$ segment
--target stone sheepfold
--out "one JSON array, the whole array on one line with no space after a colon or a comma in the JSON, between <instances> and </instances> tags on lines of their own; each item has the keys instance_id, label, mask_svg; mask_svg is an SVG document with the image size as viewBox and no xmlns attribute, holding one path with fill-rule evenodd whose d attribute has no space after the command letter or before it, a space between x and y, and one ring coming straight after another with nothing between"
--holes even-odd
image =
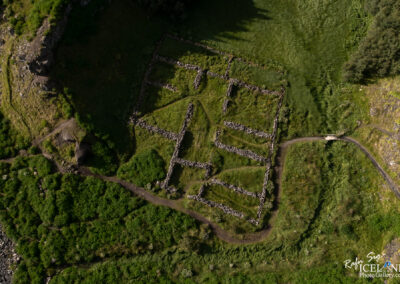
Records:
<instances>
[{"instance_id":1,"label":"stone sheepfold","mask_svg":"<svg viewBox=\"0 0 400 284\"><path fill-rule=\"evenodd\" d=\"M274 149L278 124L279 114L285 90L283 87L279 91L275 91L264 89L229 76L230 69L234 59L256 67L264 68L257 64L218 50L203 44L194 42L174 35L166 34L157 44L148 68L145 73L138 100L130 121L137 126L143 128L152 133L158 134L168 139L176 142L165 179L161 183L161 187L169 192L174 192L177 190L169 185L170 181L172 175L176 164L186 167L198 168L206 170L204 182L201 186L197 195L189 195L188 198L202 203L211 207L218 208L227 214L246 220L254 225L258 225L262 216L262 212L267 195L267 189L269 182L271 167L271 159ZM195 161L191 161L180 158L179 156L186 131L194 112L194 105L189 103L180 132L174 133L151 125L139 118L139 111L144 99L146 90L146 85L152 85L167 89L173 92L178 92L177 88L167 83L149 81L148 79L155 63L161 62L189 70L198 72L193 83L194 89L198 89L204 76L218 78L228 82L228 86L225 99L222 108L222 113L227 113L230 98L235 87L242 87L254 92L258 92L265 95L270 95L279 96L279 101L274 120L272 133L266 133L257 129L253 129L237 122L228 121L224 121L224 126L228 128L243 132L247 134L266 139L271 140L268 156L264 157L246 149L242 149L220 142L219 138L221 134L221 130L217 129L214 142L215 146L228 152L248 158L259 162L265 165L265 172L261 193L255 193L217 179L208 180L212 172L212 164ZM199 66L183 62L164 56L159 55L158 52L162 43L166 37L206 49L214 53L228 57L228 65L223 75L204 69ZM257 213L257 219L249 218L242 212L237 211L223 204L203 198L205 192L208 186L213 184L222 186L231 190L237 193L259 199L260 203Z\"/></svg>"}]
</instances>

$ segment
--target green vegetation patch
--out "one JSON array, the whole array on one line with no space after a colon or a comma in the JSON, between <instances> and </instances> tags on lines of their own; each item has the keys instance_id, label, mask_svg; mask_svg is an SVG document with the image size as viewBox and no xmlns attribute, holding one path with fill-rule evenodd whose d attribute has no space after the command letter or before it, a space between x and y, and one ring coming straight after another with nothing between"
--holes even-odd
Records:
<instances>
[{"instance_id":1,"label":"green vegetation patch","mask_svg":"<svg viewBox=\"0 0 400 284\"><path fill-rule=\"evenodd\" d=\"M235 210L244 213L246 217L256 218L257 214L257 211L260 201L256 198L237 193L229 189L222 186L216 185L212 185L207 187L205 191L204 198L224 205L230 207Z\"/></svg>"},{"instance_id":2,"label":"green vegetation patch","mask_svg":"<svg viewBox=\"0 0 400 284\"><path fill-rule=\"evenodd\" d=\"M240 134L236 136L236 131L226 128L225 128L221 134L219 139L222 143L236 147L240 149L243 149L252 151L257 154L265 158L269 157L270 147L270 142L268 142L261 144L256 143L255 139L251 142L250 143L251 139L246 140L240 137Z\"/></svg>"},{"instance_id":3,"label":"green vegetation patch","mask_svg":"<svg viewBox=\"0 0 400 284\"><path fill-rule=\"evenodd\" d=\"M149 81L159 82L164 84L168 83L177 88L178 92L185 96L196 93L194 89L193 82L197 74L197 72L190 70L183 69L176 66L161 62L156 62L152 68L151 72L149 76Z\"/></svg>"},{"instance_id":4,"label":"green vegetation patch","mask_svg":"<svg viewBox=\"0 0 400 284\"><path fill-rule=\"evenodd\" d=\"M233 94L229 104L227 113L226 120L242 124L254 129L266 132L272 132L273 124L279 100L279 97L275 95L266 95L243 88L238 88Z\"/></svg>"},{"instance_id":5,"label":"green vegetation patch","mask_svg":"<svg viewBox=\"0 0 400 284\"><path fill-rule=\"evenodd\" d=\"M192 44L183 42L167 37L162 43L159 53L161 55L169 57L182 62L188 64L196 65L203 69L205 69L219 74L224 75L228 66L228 62L229 58L225 56L215 53L201 47L196 46Z\"/></svg>"},{"instance_id":6,"label":"green vegetation patch","mask_svg":"<svg viewBox=\"0 0 400 284\"><path fill-rule=\"evenodd\" d=\"M155 181L163 179L165 176L165 163L161 156L153 149L136 154L131 159L131 160L121 166L118 170L118 177L129 181L139 186L144 186Z\"/></svg>"},{"instance_id":7,"label":"green vegetation patch","mask_svg":"<svg viewBox=\"0 0 400 284\"><path fill-rule=\"evenodd\" d=\"M146 130L138 127L135 127L136 148L135 153L149 152L152 148L157 152L160 157L165 161L165 169L166 171L169 164L170 160L173 153L175 145L174 141L169 140L159 135L150 133Z\"/></svg>"},{"instance_id":8,"label":"green vegetation patch","mask_svg":"<svg viewBox=\"0 0 400 284\"><path fill-rule=\"evenodd\" d=\"M173 186L177 189L183 191L181 192L186 192L187 190L192 184L200 182L204 180L205 176L205 170L197 168L185 167L186 166L176 165L173 174L171 178L170 184Z\"/></svg>"},{"instance_id":9,"label":"green vegetation patch","mask_svg":"<svg viewBox=\"0 0 400 284\"><path fill-rule=\"evenodd\" d=\"M250 63L241 61L236 59L237 60L233 60L229 76L240 80L250 84L256 85L264 89L270 89L268 90L278 89L285 83L283 70L271 67L255 66Z\"/></svg>"},{"instance_id":10,"label":"green vegetation patch","mask_svg":"<svg viewBox=\"0 0 400 284\"><path fill-rule=\"evenodd\" d=\"M177 133L180 131L188 108L189 103L193 100L189 97L175 102L165 107L158 109L151 113L146 115L141 119L145 120L149 124L170 131Z\"/></svg>"},{"instance_id":11,"label":"green vegetation patch","mask_svg":"<svg viewBox=\"0 0 400 284\"><path fill-rule=\"evenodd\" d=\"M318 205L321 201L322 194L326 189L323 185L323 178L322 174L324 162L328 162L323 160L325 148L325 142L305 142L291 146L286 157L282 177L280 198L278 215L277 219L274 223L274 228L282 234L289 241L295 241L307 228L314 216Z\"/></svg>"},{"instance_id":12,"label":"green vegetation patch","mask_svg":"<svg viewBox=\"0 0 400 284\"><path fill-rule=\"evenodd\" d=\"M10 22L13 27L18 35L20 35L26 32L33 36L34 36L37 30L42 24L45 19L49 19L52 24L62 17L66 7L67 7L68 1L64 0L39 0L35 1L23 0L16 1L8 0L4 0L3 3L7 5L6 16L10 17Z\"/></svg>"},{"instance_id":13,"label":"green vegetation patch","mask_svg":"<svg viewBox=\"0 0 400 284\"><path fill-rule=\"evenodd\" d=\"M351 57L344 67L344 79L349 82L364 83L370 79L399 74L400 64L400 60L398 55L400 51L400 38L399 34L400 20L399 14L400 12L400 3L395 0L382 1L370 0L366 0L365 5L366 11L374 17L373 21L370 25L367 35L361 42L358 48Z\"/></svg>"},{"instance_id":14,"label":"green vegetation patch","mask_svg":"<svg viewBox=\"0 0 400 284\"><path fill-rule=\"evenodd\" d=\"M157 86L147 86L146 96L144 102L141 107L141 113L145 114L153 111L159 108L161 108L175 102L185 96L182 92L174 92L165 88Z\"/></svg>"},{"instance_id":15,"label":"green vegetation patch","mask_svg":"<svg viewBox=\"0 0 400 284\"><path fill-rule=\"evenodd\" d=\"M20 149L27 148L28 144L25 138L18 134L12 127L10 121L5 118L0 111L0 159L12 157L16 155Z\"/></svg>"},{"instance_id":16,"label":"green vegetation patch","mask_svg":"<svg viewBox=\"0 0 400 284\"><path fill-rule=\"evenodd\" d=\"M245 166L241 168L237 168L229 170L222 171L221 173L217 175L217 178L229 184L233 184L251 192L260 193L262 190L262 186L264 178L265 172L265 166Z\"/></svg>"},{"instance_id":17,"label":"green vegetation patch","mask_svg":"<svg viewBox=\"0 0 400 284\"><path fill-rule=\"evenodd\" d=\"M54 165L42 156L37 156L30 158L17 158L12 165L0 163L0 220L7 234L17 245L17 251L24 259L19 263L14 280L18 283L42 283L46 277L67 266L93 262L126 254L131 256L154 252L178 245L187 232L197 228L195 221L187 216L167 208L154 206L132 196L130 192L116 184L105 182L93 177L84 178L75 175L54 173Z\"/></svg>"}]
</instances>

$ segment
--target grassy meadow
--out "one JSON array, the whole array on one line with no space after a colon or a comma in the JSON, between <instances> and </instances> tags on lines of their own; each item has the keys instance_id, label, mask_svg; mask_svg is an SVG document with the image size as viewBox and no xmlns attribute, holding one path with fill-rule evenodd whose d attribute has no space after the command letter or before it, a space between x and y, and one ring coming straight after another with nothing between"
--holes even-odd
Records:
<instances>
[{"instance_id":1,"label":"grassy meadow","mask_svg":"<svg viewBox=\"0 0 400 284\"><path fill-rule=\"evenodd\" d=\"M226 243L213 236L209 228L173 210L151 205L132 196L119 186L92 178L56 174L52 162L35 157L16 159L13 164L0 163L0 174L7 177L0 180L0 217L23 259L16 272L16 283L42 283L47 276L52 276L50 283L113 283L118 282L157 283L381 283L381 279L365 280L343 266L344 259L364 258L370 250L380 254L389 242L400 234L398 202L372 164L357 147L340 141L330 142L322 141L290 145L285 159L279 196L269 195L264 210L263 225L271 228L269 235L260 243L243 245ZM370 150L379 137L357 129L368 117L369 106L359 86L342 83L342 67L365 35L372 18L364 12L363 0L314 0L306 1L284 0L206 0L195 3L183 22L177 23L147 14L131 0L98 1L82 6L76 5L71 13L65 34L56 51L55 64L50 74L65 94L79 123L87 131L93 154L87 165L98 173L118 176L163 197L168 197L155 183L165 177L175 143L127 122L137 102L144 74L157 43L165 32L173 33L247 60L234 60L228 75L264 88L277 89L283 84L287 90L279 118L278 143L297 137L336 133L353 135L365 141ZM222 79L203 78L198 89L192 85L197 73L158 62L150 73L149 80L174 85L176 92L148 85L144 102L139 110L146 123L179 133L189 102L195 103L195 111L183 142L181 158L214 164L212 176L252 192L260 192L265 168L259 163L214 147L213 142L217 128L224 129L220 139L224 143L265 155L270 142L224 127L223 120L231 120L267 132L271 131L278 98L235 87L226 115L221 114L228 84ZM170 183L178 189L177 199L181 206L197 211L223 228L238 235L259 230L249 223L188 199L185 195L197 193L204 178L204 170L177 166ZM229 58L167 37L160 47L158 54L196 65L224 75ZM214 184L206 190L205 197L244 212L251 217L255 216L258 203ZM8 126L8 120L1 118L1 157L11 157L28 144ZM35 24L28 23L21 31L34 29Z\"/></svg>"}]
</instances>

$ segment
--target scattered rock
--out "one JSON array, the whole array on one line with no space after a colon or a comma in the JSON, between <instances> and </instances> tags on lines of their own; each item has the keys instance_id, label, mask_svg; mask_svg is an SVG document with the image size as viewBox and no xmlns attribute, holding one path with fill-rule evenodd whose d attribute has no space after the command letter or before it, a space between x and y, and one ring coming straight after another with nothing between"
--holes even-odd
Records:
<instances>
[{"instance_id":1,"label":"scattered rock","mask_svg":"<svg viewBox=\"0 0 400 284\"><path fill-rule=\"evenodd\" d=\"M2 230L1 224L0 226L0 283L11 283L13 274L13 270L11 269L14 264L17 264L20 259L19 255L15 252L14 244L10 241Z\"/></svg>"}]
</instances>

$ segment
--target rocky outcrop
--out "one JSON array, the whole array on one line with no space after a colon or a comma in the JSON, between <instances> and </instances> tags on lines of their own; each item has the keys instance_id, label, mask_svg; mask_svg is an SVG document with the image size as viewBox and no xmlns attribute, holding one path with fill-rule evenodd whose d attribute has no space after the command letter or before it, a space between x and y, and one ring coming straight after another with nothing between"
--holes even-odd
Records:
<instances>
[{"instance_id":1,"label":"rocky outcrop","mask_svg":"<svg viewBox=\"0 0 400 284\"><path fill-rule=\"evenodd\" d=\"M31 72L37 75L47 75L50 67L54 61L54 49L57 44L60 40L64 32L66 25L68 21L68 17L72 9L72 4L69 4L66 9L62 18L56 25L52 25L49 19L46 19L42 25L38 30L35 37L32 41L28 42L21 46L20 55L24 57L27 64Z\"/></svg>"},{"instance_id":2,"label":"rocky outcrop","mask_svg":"<svg viewBox=\"0 0 400 284\"><path fill-rule=\"evenodd\" d=\"M11 283L12 281L13 272L12 267L15 263L16 265L20 259L19 255L15 252L14 243L10 240L8 238L5 234L2 229L2 227L0 224L0 283Z\"/></svg>"}]
</instances>

